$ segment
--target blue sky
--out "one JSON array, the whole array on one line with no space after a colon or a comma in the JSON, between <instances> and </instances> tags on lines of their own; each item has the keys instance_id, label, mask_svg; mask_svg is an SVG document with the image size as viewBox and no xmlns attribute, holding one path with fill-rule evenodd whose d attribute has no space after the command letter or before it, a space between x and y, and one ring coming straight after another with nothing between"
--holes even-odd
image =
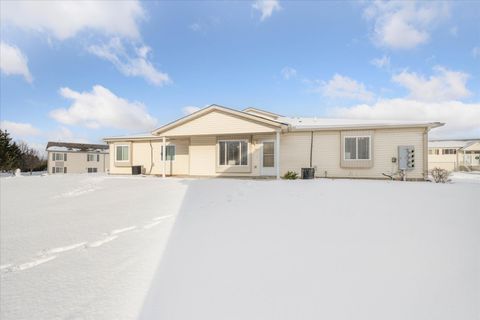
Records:
<instances>
[{"instance_id":1,"label":"blue sky","mask_svg":"<svg viewBox=\"0 0 480 320\"><path fill-rule=\"evenodd\" d=\"M438 137L480 137L480 2L401 2L269 1L204 2L126 2L1 2L1 127L10 131L15 138L25 140L41 148L48 140L101 142L102 137L148 131L196 109L214 103L241 109L252 106L291 116L446 121L447 125L431 134Z\"/></svg>"}]
</instances>

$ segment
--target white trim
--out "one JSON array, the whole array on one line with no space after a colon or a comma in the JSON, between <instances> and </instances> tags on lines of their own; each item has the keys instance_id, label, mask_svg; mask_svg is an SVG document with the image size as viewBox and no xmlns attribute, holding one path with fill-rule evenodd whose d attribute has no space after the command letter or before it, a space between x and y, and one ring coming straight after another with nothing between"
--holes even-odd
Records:
<instances>
[{"instance_id":1,"label":"white trim","mask_svg":"<svg viewBox=\"0 0 480 320\"><path fill-rule=\"evenodd\" d=\"M217 152L217 162L216 166L222 168L233 168L246 167L250 166L250 155L249 151L250 148L249 143L249 139L220 139L222 140L217 140L217 148L216 146ZM220 142L246 142L247 146L247 164L245 165L239 164L241 165L227 165L229 164L221 165L220 162ZM241 164L242 150L242 144L240 144L240 162ZM225 148L225 160L227 163L227 148Z\"/></svg>"},{"instance_id":2,"label":"white trim","mask_svg":"<svg viewBox=\"0 0 480 320\"><path fill-rule=\"evenodd\" d=\"M170 146L173 146L174 150L174 155L173 153L174 159L172 160L168 160L165 156L165 161L172 162L176 161L176 145L174 144L167 144L165 149L166 149ZM164 151L163 144L160 149L160 161L164 161ZM166 151L165 154L166 156Z\"/></svg>"},{"instance_id":3,"label":"white trim","mask_svg":"<svg viewBox=\"0 0 480 320\"><path fill-rule=\"evenodd\" d=\"M260 154L259 152L260 158L260 175L263 176L272 176L276 175L277 171L278 163L276 149L277 151L276 140L274 139L260 139L258 143L260 144L259 151L260 149ZM269 143L273 143L274 151L273 155L274 161L274 166L272 167L264 167L264 144L265 142Z\"/></svg>"},{"instance_id":4,"label":"white trim","mask_svg":"<svg viewBox=\"0 0 480 320\"><path fill-rule=\"evenodd\" d=\"M371 135L347 135L349 136L344 136L343 147L343 160L346 161L368 161L372 160L371 154L372 150L371 145ZM369 157L366 159L359 159L358 156L358 138L368 138L369 144L368 143L369 149ZM354 159L349 159L345 158L346 152L345 153L346 142L346 138L355 138L356 140L356 158Z\"/></svg>"},{"instance_id":5,"label":"white trim","mask_svg":"<svg viewBox=\"0 0 480 320\"><path fill-rule=\"evenodd\" d=\"M275 153L275 157L276 179L280 179L280 139L280 131L278 131L276 132L276 136Z\"/></svg>"},{"instance_id":6,"label":"white trim","mask_svg":"<svg viewBox=\"0 0 480 320\"><path fill-rule=\"evenodd\" d=\"M130 149L129 151L130 146L126 144L116 144L115 147L115 162L129 162L130 160ZM118 160L117 157L117 151L118 147L127 147L127 159L125 160ZM123 156L123 153L122 154Z\"/></svg>"}]
</instances>

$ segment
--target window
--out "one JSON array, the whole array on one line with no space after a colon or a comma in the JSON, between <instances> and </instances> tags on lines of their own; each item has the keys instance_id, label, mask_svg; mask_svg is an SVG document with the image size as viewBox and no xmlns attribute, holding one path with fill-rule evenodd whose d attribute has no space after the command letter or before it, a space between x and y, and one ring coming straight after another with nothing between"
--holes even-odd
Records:
<instances>
[{"instance_id":1,"label":"window","mask_svg":"<svg viewBox=\"0 0 480 320\"><path fill-rule=\"evenodd\" d=\"M359 136L357 137L345 137L344 144L344 160L370 160L370 136Z\"/></svg>"},{"instance_id":2,"label":"window","mask_svg":"<svg viewBox=\"0 0 480 320\"><path fill-rule=\"evenodd\" d=\"M166 148L166 160L169 161L174 161L175 159L176 150L175 145L167 145ZM163 145L161 148L161 160L162 162L164 158L163 153Z\"/></svg>"},{"instance_id":3,"label":"window","mask_svg":"<svg viewBox=\"0 0 480 320\"><path fill-rule=\"evenodd\" d=\"M433 151L435 151L433 149L429 149L428 152L429 155L433 155Z\"/></svg>"},{"instance_id":4,"label":"window","mask_svg":"<svg viewBox=\"0 0 480 320\"><path fill-rule=\"evenodd\" d=\"M443 149L442 152L443 155L452 154L456 154L456 149Z\"/></svg>"},{"instance_id":5,"label":"window","mask_svg":"<svg viewBox=\"0 0 480 320\"><path fill-rule=\"evenodd\" d=\"M129 161L129 146L125 145L117 145L116 148L116 161Z\"/></svg>"},{"instance_id":6,"label":"window","mask_svg":"<svg viewBox=\"0 0 480 320\"><path fill-rule=\"evenodd\" d=\"M245 140L238 140L240 141L232 140L226 141L219 141L219 166L244 166L248 165L248 142Z\"/></svg>"},{"instance_id":7,"label":"window","mask_svg":"<svg viewBox=\"0 0 480 320\"><path fill-rule=\"evenodd\" d=\"M67 173L67 168L65 167L52 167L52 174L59 173Z\"/></svg>"},{"instance_id":8,"label":"window","mask_svg":"<svg viewBox=\"0 0 480 320\"><path fill-rule=\"evenodd\" d=\"M52 153L52 160L55 161L67 161L67 154L65 153L66 154L60 153Z\"/></svg>"},{"instance_id":9,"label":"window","mask_svg":"<svg viewBox=\"0 0 480 320\"><path fill-rule=\"evenodd\" d=\"M90 173L97 173L98 171L98 169L96 168L87 168L87 172Z\"/></svg>"},{"instance_id":10,"label":"window","mask_svg":"<svg viewBox=\"0 0 480 320\"><path fill-rule=\"evenodd\" d=\"M87 154L87 161L97 161L98 163L99 159L99 154Z\"/></svg>"}]
</instances>

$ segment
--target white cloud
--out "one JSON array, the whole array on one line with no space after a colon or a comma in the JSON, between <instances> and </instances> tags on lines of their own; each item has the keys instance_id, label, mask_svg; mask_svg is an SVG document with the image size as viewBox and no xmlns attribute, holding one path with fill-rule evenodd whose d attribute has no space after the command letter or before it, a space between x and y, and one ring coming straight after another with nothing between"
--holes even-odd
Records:
<instances>
[{"instance_id":1,"label":"white cloud","mask_svg":"<svg viewBox=\"0 0 480 320\"><path fill-rule=\"evenodd\" d=\"M23 123L15 122L4 120L3 119L0 123L0 127L4 130L8 131L13 138L16 139L20 137L26 137L37 136L42 133L39 129L35 128L32 124L28 123Z\"/></svg>"},{"instance_id":2,"label":"white cloud","mask_svg":"<svg viewBox=\"0 0 480 320\"><path fill-rule=\"evenodd\" d=\"M370 61L370 63L379 68L389 68L390 66L390 57L384 55L380 58L375 58Z\"/></svg>"},{"instance_id":3,"label":"white cloud","mask_svg":"<svg viewBox=\"0 0 480 320\"><path fill-rule=\"evenodd\" d=\"M182 112L184 115L188 115L193 113L201 109L200 107L192 106L187 106L183 108L182 107Z\"/></svg>"},{"instance_id":4,"label":"white cloud","mask_svg":"<svg viewBox=\"0 0 480 320\"><path fill-rule=\"evenodd\" d=\"M469 75L465 73L456 71L452 71L440 66L435 66L434 71L435 75L430 76L428 79L422 75L419 75L413 72L404 71L393 76L392 80L402 86L409 90L409 97L415 99L423 101L436 101L455 100L465 98L471 95L471 92L467 89L466 85Z\"/></svg>"},{"instance_id":5,"label":"white cloud","mask_svg":"<svg viewBox=\"0 0 480 320\"><path fill-rule=\"evenodd\" d=\"M474 47L472 50L472 54L474 58L479 58L480 56L480 47L476 46L478 47Z\"/></svg>"},{"instance_id":6,"label":"white cloud","mask_svg":"<svg viewBox=\"0 0 480 320\"><path fill-rule=\"evenodd\" d=\"M140 37L138 22L145 18L145 13L139 1L45 1L1 1L1 20L20 28L34 31L50 33L56 38L60 40L64 40L70 38L83 31L88 30L93 30L101 32L108 35L116 35L136 39Z\"/></svg>"},{"instance_id":7,"label":"white cloud","mask_svg":"<svg viewBox=\"0 0 480 320\"><path fill-rule=\"evenodd\" d=\"M263 21L267 18L269 18L273 13L275 11L281 10L281 7L278 0L257 0L253 3L252 7L262 13L260 20Z\"/></svg>"},{"instance_id":8,"label":"white cloud","mask_svg":"<svg viewBox=\"0 0 480 320\"><path fill-rule=\"evenodd\" d=\"M194 23L189 26L189 27L191 30L197 32L195 31L200 31L202 28L202 26L198 23Z\"/></svg>"},{"instance_id":9,"label":"white cloud","mask_svg":"<svg viewBox=\"0 0 480 320\"><path fill-rule=\"evenodd\" d=\"M373 20L373 28L372 35L374 40L378 45L396 49L410 49L427 42L430 37L430 31L440 20L448 15L448 5L438 2L422 2L418 3L413 1L377 1L369 3L364 12L364 17L369 20Z\"/></svg>"},{"instance_id":10,"label":"white cloud","mask_svg":"<svg viewBox=\"0 0 480 320\"><path fill-rule=\"evenodd\" d=\"M366 101L372 101L374 98L374 94L366 89L364 84L356 81L348 77L336 74L327 82L322 82L320 86L317 90L321 92L325 96L331 98L340 98L353 100Z\"/></svg>"},{"instance_id":11,"label":"white cloud","mask_svg":"<svg viewBox=\"0 0 480 320\"><path fill-rule=\"evenodd\" d=\"M52 131L48 132L46 136L49 141L73 142L82 143L89 143L89 140L85 138L76 136L71 130L64 126L60 126L60 127Z\"/></svg>"},{"instance_id":12,"label":"white cloud","mask_svg":"<svg viewBox=\"0 0 480 320\"><path fill-rule=\"evenodd\" d=\"M281 71L282 75L284 79L288 80L292 78L296 77L297 73L296 69L295 69L291 67L284 67Z\"/></svg>"},{"instance_id":13,"label":"white cloud","mask_svg":"<svg viewBox=\"0 0 480 320\"><path fill-rule=\"evenodd\" d=\"M93 45L88 47L88 51L93 54L114 64L120 72L127 76L137 76L142 77L152 84L161 86L172 82L168 74L160 71L155 68L148 58L151 48L147 46L136 47L132 48L134 52L128 52L122 42L119 38L112 38L107 44L99 45Z\"/></svg>"},{"instance_id":14,"label":"white cloud","mask_svg":"<svg viewBox=\"0 0 480 320\"><path fill-rule=\"evenodd\" d=\"M438 121L446 123L446 126L435 129L431 132L431 136L436 137L476 137L480 136L480 103L465 103L458 101L432 102L422 102L410 99L399 99L386 99L380 100L373 104L362 104L344 108L335 108L331 110L329 115L334 117L364 119L387 120L426 121Z\"/></svg>"},{"instance_id":15,"label":"white cloud","mask_svg":"<svg viewBox=\"0 0 480 320\"><path fill-rule=\"evenodd\" d=\"M32 83L33 79L28 67L28 60L26 56L22 53L20 49L14 46L8 44L4 42L0 42L0 68L1 72L7 75L20 75L24 77L27 82Z\"/></svg>"},{"instance_id":16,"label":"white cloud","mask_svg":"<svg viewBox=\"0 0 480 320\"><path fill-rule=\"evenodd\" d=\"M67 88L61 88L60 93L62 96L73 101L70 107L57 109L51 111L50 116L57 121L66 125L79 125L91 128L107 127L124 129L136 131L150 130L154 128L157 122L147 111L145 106L138 102L132 102L117 96L106 88L96 84L91 92L77 92Z\"/></svg>"}]
</instances>

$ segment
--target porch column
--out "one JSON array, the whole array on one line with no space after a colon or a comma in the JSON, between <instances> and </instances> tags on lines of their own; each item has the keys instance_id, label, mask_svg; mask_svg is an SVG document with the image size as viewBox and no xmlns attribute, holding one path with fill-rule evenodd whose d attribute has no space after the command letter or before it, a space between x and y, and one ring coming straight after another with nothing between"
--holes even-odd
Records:
<instances>
[{"instance_id":1,"label":"porch column","mask_svg":"<svg viewBox=\"0 0 480 320\"><path fill-rule=\"evenodd\" d=\"M163 160L162 158L163 166L162 177L165 178L166 176L166 139L165 135L162 139L162 150Z\"/></svg>"},{"instance_id":2,"label":"porch column","mask_svg":"<svg viewBox=\"0 0 480 320\"><path fill-rule=\"evenodd\" d=\"M276 179L280 179L280 131L276 131L276 136L275 151L276 169Z\"/></svg>"}]
</instances>

